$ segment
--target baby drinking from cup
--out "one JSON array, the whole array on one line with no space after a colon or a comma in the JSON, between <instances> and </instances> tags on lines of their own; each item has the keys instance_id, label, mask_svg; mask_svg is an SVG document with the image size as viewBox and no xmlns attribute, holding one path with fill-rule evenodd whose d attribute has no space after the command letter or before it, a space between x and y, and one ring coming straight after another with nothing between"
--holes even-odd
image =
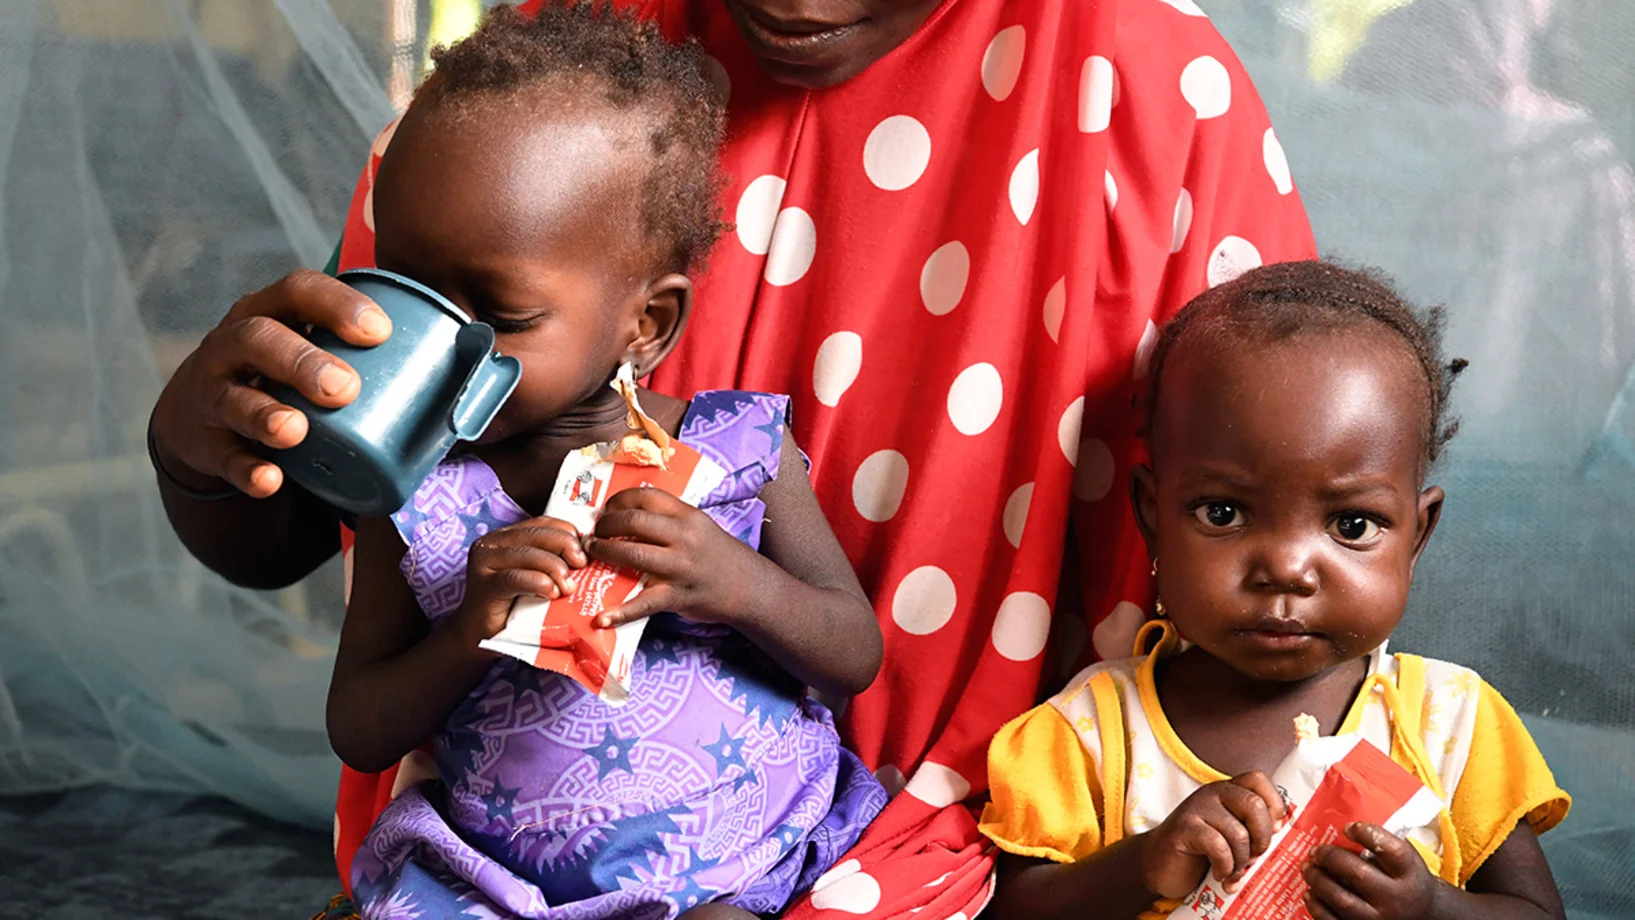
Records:
<instances>
[{"instance_id":1,"label":"baby drinking from cup","mask_svg":"<svg viewBox=\"0 0 1635 920\"><path fill-rule=\"evenodd\" d=\"M715 154L723 133L723 106L698 47L670 45L655 28L597 5L561 3L526 19L507 6L491 11L473 36L434 55L436 66L392 137L372 190L377 265L421 282L497 332L497 350L522 362L520 384L483 436L442 462L397 515L358 521L353 588L331 686L328 725L333 748L355 769L378 772L433 737L441 781L405 789L379 819L353 865L352 888L363 917L469 915L538 918L731 916L778 912L849 848L886 800L883 790L855 756L841 748L829 713L804 688L843 698L867 688L880 665L881 639L874 615L815 500L801 454L788 434L786 397L724 390L678 400L642 390L640 400L660 427L726 468L728 478L697 509L655 488L614 494L590 535L540 514L567 454L626 434L627 404L609 384L621 370L639 380L667 356L684 330L693 292L687 273L721 233ZM565 596L593 559L643 573L647 589L606 614L604 626L652 616L638 652L629 704L613 708L569 678L478 648L503 628L515 599Z\"/></svg>"}]
</instances>

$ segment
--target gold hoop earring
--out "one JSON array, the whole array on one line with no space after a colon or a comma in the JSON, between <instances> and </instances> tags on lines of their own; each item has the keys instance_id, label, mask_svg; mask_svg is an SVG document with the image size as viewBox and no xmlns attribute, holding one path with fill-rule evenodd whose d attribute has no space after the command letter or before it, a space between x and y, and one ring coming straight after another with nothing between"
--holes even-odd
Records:
<instances>
[{"instance_id":1,"label":"gold hoop earring","mask_svg":"<svg viewBox=\"0 0 1635 920\"><path fill-rule=\"evenodd\" d=\"M1155 600L1154 605L1155 615L1160 619L1167 619L1168 615L1167 610L1161 598L1157 594L1155 585ZM1152 563L1152 576L1156 578L1158 571L1158 564L1155 557Z\"/></svg>"}]
</instances>

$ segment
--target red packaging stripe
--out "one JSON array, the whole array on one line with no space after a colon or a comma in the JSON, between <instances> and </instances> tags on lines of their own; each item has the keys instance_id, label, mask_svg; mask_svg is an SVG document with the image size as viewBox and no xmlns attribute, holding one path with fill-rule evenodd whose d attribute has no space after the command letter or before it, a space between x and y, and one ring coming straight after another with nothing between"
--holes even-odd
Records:
<instances>
[{"instance_id":1,"label":"red packaging stripe","mask_svg":"<svg viewBox=\"0 0 1635 920\"><path fill-rule=\"evenodd\" d=\"M1285 837L1261 859L1265 860L1222 916L1220 920L1312 920L1303 902L1308 888L1301 873L1315 847L1328 844L1359 852L1363 849L1343 835L1346 827L1355 822L1383 824L1423 788L1419 781L1369 742L1361 742L1328 771L1309 801L1295 815Z\"/></svg>"}]
</instances>

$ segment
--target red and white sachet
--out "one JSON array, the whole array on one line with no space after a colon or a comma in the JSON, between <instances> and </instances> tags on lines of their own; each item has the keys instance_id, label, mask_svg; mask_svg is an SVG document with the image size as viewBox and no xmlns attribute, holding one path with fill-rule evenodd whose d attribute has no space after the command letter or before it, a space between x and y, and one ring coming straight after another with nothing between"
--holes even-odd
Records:
<instances>
[{"instance_id":1,"label":"red and white sachet","mask_svg":"<svg viewBox=\"0 0 1635 920\"><path fill-rule=\"evenodd\" d=\"M1358 821L1376 824L1401 838L1420 826L1435 823L1444 803L1411 774L1357 733L1318 738L1315 719L1304 715L1296 719L1297 746L1271 777L1287 803L1285 824L1246 875L1236 893L1228 893L1212 874L1168 916L1173 920L1311 920L1304 903L1307 887L1301 873L1315 847L1330 844L1361 853L1364 849L1345 836L1345 828Z\"/></svg>"},{"instance_id":2,"label":"red and white sachet","mask_svg":"<svg viewBox=\"0 0 1635 920\"><path fill-rule=\"evenodd\" d=\"M613 706L625 704L630 694L635 651L648 621L644 618L607 630L593 625L600 613L633 599L646 586L643 575L593 560L587 567L574 573L576 591L562 598L520 598L514 602L505 628L479 646L570 677ZM566 456L545 508L545 515L572 524L580 534L590 534L609 496L631 488L657 488L696 508L727 476L725 469L696 450L671 438L641 410L629 365L624 366L613 383L630 407L630 432L622 441L593 444Z\"/></svg>"}]
</instances>

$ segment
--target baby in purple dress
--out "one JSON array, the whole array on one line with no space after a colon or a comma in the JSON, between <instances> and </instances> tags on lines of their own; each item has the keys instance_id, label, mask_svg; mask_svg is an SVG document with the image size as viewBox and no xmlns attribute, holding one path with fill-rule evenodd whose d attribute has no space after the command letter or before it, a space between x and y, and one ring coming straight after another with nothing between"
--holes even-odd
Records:
<instances>
[{"instance_id":1,"label":"baby in purple dress","mask_svg":"<svg viewBox=\"0 0 1635 920\"><path fill-rule=\"evenodd\" d=\"M882 644L874 615L816 502L801 455L788 435L786 397L719 390L682 401L642 391L642 405L672 434L730 472L697 509L651 488L611 496L592 535L539 515L567 453L626 433L626 406L608 382L625 363L641 378L670 352L683 330L693 294L686 272L721 233L715 160L724 114L701 51L666 43L653 28L585 4L548 7L531 21L502 10L465 41L441 54L381 162L373 193L377 265L424 282L497 331L500 349L523 363L520 387L476 446L443 462L396 516L359 521L352 595L330 692L329 731L335 751L357 770L380 771L431 738L442 781L406 789L382 815L353 864L353 891L363 917L700 918L776 913L834 863L885 803L885 793L857 758L840 746L830 715L804 688L841 698L864 690L878 671ZM561 597L592 559L644 572L649 588L606 616L607 624L652 616L637 654L629 704L614 708L568 678L477 647L500 630L516 597Z\"/></svg>"}]
</instances>

